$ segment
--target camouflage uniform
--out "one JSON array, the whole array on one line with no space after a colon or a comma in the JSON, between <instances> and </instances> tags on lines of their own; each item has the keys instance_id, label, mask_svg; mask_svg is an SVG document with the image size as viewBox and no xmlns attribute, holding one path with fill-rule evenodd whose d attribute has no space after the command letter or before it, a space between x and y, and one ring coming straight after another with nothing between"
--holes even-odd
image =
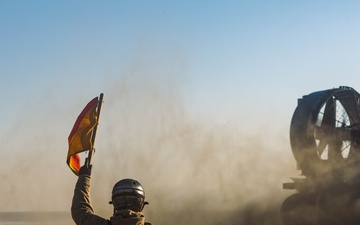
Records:
<instances>
[{"instance_id":1,"label":"camouflage uniform","mask_svg":"<svg viewBox=\"0 0 360 225\"><path fill-rule=\"evenodd\" d=\"M150 223L144 222L145 218L142 212L135 212L128 209L119 211L113 216L109 219L106 219L94 214L94 211L91 205L90 198L90 176L84 174L79 176L75 187L74 194L72 202L71 213L73 219L76 225L142 225L146 225Z\"/></svg>"}]
</instances>

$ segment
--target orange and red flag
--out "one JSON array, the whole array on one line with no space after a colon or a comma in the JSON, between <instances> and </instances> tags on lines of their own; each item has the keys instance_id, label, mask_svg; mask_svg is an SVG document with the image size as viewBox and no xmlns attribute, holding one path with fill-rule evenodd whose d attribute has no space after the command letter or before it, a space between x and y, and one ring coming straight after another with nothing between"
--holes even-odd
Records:
<instances>
[{"instance_id":1,"label":"orange and red flag","mask_svg":"<svg viewBox=\"0 0 360 225\"><path fill-rule=\"evenodd\" d=\"M69 146L67 158L67 163L71 170L77 175L78 175L81 165L80 166L81 161L80 157L78 153L86 151L93 151L92 134L94 129L97 125L98 121L98 115L97 111L98 105L98 97L96 97L90 101L82 111L75 122L71 132L68 138L68 142Z\"/></svg>"}]
</instances>

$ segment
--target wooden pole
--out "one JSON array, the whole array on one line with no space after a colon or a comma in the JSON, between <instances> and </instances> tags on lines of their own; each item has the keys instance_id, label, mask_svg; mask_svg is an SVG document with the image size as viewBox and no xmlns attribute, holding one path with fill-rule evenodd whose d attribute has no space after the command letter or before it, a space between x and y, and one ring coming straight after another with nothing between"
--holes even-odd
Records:
<instances>
[{"instance_id":1,"label":"wooden pole","mask_svg":"<svg viewBox=\"0 0 360 225\"><path fill-rule=\"evenodd\" d=\"M104 95L105 94L101 93L99 99L97 110L97 121L95 126L92 132L91 141L92 145L92 149L89 150L88 158L87 162L89 166L91 163L92 156L94 153L95 147L94 149L95 144L95 140L97 129L99 122L101 110L103 101Z\"/></svg>"}]
</instances>

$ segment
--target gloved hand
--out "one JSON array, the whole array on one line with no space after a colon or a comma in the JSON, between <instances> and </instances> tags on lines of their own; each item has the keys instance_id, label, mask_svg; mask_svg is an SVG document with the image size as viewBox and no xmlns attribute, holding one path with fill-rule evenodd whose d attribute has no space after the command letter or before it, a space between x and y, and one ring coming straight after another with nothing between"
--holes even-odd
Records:
<instances>
[{"instance_id":1,"label":"gloved hand","mask_svg":"<svg viewBox=\"0 0 360 225\"><path fill-rule=\"evenodd\" d=\"M88 158L86 158L84 165L80 168L79 172L79 176L82 175L86 175L91 176L92 165L90 163L89 165Z\"/></svg>"}]
</instances>

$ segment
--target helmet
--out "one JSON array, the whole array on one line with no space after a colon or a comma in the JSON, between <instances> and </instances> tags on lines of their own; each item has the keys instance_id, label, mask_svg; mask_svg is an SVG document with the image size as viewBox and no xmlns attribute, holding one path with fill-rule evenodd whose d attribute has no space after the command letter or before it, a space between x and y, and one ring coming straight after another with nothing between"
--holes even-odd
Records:
<instances>
[{"instance_id":1,"label":"helmet","mask_svg":"<svg viewBox=\"0 0 360 225\"><path fill-rule=\"evenodd\" d=\"M149 204L143 200L145 200L145 193L143 188L141 184L137 181L133 179L124 179L119 181L114 185L112 192L112 200L110 203L114 205L114 215L115 215L117 211L124 209L130 209L134 211L139 212L143 210L144 205Z\"/></svg>"},{"instance_id":2,"label":"helmet","mask_svg":"<svg viewBox=\"0 0 360 225\"><path fill-rule=\"evenodd\" d=\"M112 199L115 199L113 198L119 196L123 196L134 195L140 197L144 199L145 197L145 193L143 188L141 184L137 181L136 180L127 178L128 179L123 179L117 182L114 186L112 192Z\"/></svg>"}]
</instances>

